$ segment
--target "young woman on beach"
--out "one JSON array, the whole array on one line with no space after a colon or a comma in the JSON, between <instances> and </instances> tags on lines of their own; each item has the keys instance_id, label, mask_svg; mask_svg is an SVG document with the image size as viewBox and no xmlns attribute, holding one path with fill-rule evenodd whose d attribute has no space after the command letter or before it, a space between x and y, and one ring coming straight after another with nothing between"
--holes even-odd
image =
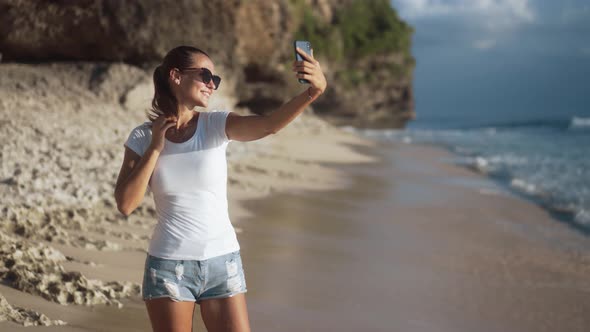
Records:
<instances>
[{"instance_id":1,"label":"young woman on beach","mask_svg":"<svg viewBox=\"0 0 590 332\"><path fill-rule=\"evenodd\" d=\"M237 238L228 216L227 195L227 172L226 149L230 141L254 141L277 132L290 123L326 89L327 83L318 61L298 49L306 61L295 61L292 68L297 79L302 78L310 81L310 86L268 116L243 116L227 111L206 112L193 110L197 107L207 108L210 97L219 86L221 79L215 73L215 66L210 57L200 49L188 46L180 46L171 50L154 72L155 94L149 121L135 128L130 134L125 144L124 160L116 183L115 196L119 211L128 216L141 202L148 188L153 192L158 221L151 238L145 265L142 293L154 331L191 331L195 302L199 304L202 317L208 331L250 331L245 297L246 285Z\"/></svg>"}]
</instances>

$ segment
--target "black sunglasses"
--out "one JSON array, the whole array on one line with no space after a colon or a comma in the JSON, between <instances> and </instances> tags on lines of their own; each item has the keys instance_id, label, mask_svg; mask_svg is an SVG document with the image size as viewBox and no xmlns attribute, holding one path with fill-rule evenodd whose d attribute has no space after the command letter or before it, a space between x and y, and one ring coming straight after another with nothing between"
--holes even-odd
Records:
<instances>
[{"instance_id":1,"label":"black sunglasses","mask_svg":"<svg viewBox=\"0 0 590 332\"><path fill-rule=\"evenodd\" d=\"M203 82L203 83L208 84L212 79L215 87L214 89L217 90L219 86L221 81L221 77L212 74L210 70L206 68L187 68L180 70L183 71L200 71L200 75Z\"/></svg>"}]
</instances>

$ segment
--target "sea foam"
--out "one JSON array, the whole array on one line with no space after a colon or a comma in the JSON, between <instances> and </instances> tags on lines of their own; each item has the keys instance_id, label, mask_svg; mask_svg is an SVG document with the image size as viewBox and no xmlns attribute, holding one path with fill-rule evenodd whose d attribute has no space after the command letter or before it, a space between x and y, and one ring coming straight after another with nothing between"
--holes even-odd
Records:
<instances>
[{"instance_id":1,"label":"sea foam","mask_svg":"<svg viewBox=\"0 0 590 332\"><path fill-rule=\"evenodd\" d=\"M571 120L570 125L569 127L573 129L586 128L590 128L590 118L574 117Z\"/></svg>"},{"instance_id":2,"label":"sea foam","mask_svg":"<svg viewBox=\"0 0 590 332\"><path fill-rule=\"evenodd\" d=\"M503 184L508 188L525 196L551 210L570 215L573 222L590 230L590 130L590 118L577 116L569 119L560 119L553 121L529 121L498 126L480 126L460 129L454 128L412 128L404 130L378 130L348 129L370 138L403 143L437 145L455 153L454 163L486 175Z\"/></svg>"}]
</instances>

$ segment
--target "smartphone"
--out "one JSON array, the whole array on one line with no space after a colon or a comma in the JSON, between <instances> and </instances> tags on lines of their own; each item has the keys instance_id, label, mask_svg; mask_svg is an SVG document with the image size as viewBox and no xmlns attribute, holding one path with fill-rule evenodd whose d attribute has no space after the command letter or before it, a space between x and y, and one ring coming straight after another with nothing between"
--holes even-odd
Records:
<instances>
[{"instance_id":1,"label":"smartphone","mask_svg":"<svg viewBox=\"0 0 590 332\"><path fill-rule=\"evenodd\" d=\"M297 46L298 47L303 50L306 54L311 55L311 44L309 41L301 40L296 40L294 43L294 48L296 61L302 61L306 60L296 51ZM298 81L303 84L307 84L311 83L308 80L300 78Z\"/></svg>"}]
</instances>

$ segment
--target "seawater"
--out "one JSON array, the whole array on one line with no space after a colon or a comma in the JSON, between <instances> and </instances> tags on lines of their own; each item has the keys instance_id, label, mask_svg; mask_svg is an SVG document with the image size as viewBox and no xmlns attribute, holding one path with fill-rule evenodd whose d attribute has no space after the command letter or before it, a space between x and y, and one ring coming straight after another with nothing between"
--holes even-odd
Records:
<instances>
[{"instance_id":1,"label":"seawater","mask_svg":"<svg viewBox=\"0 0 590 332\"><path fill-rule=\"evenodd\" d=\"M440 128L426 126L401 130L380 130L344 128L356 132L369 138L411 144L415 143L441 146L453 152L455 156L453 163L470 168L489 176L523 195L528 197L586 233L590 233L590 117L573 117L572 118L501 123L478 125L468 125Z\"/></svg>"}]
</instances>

